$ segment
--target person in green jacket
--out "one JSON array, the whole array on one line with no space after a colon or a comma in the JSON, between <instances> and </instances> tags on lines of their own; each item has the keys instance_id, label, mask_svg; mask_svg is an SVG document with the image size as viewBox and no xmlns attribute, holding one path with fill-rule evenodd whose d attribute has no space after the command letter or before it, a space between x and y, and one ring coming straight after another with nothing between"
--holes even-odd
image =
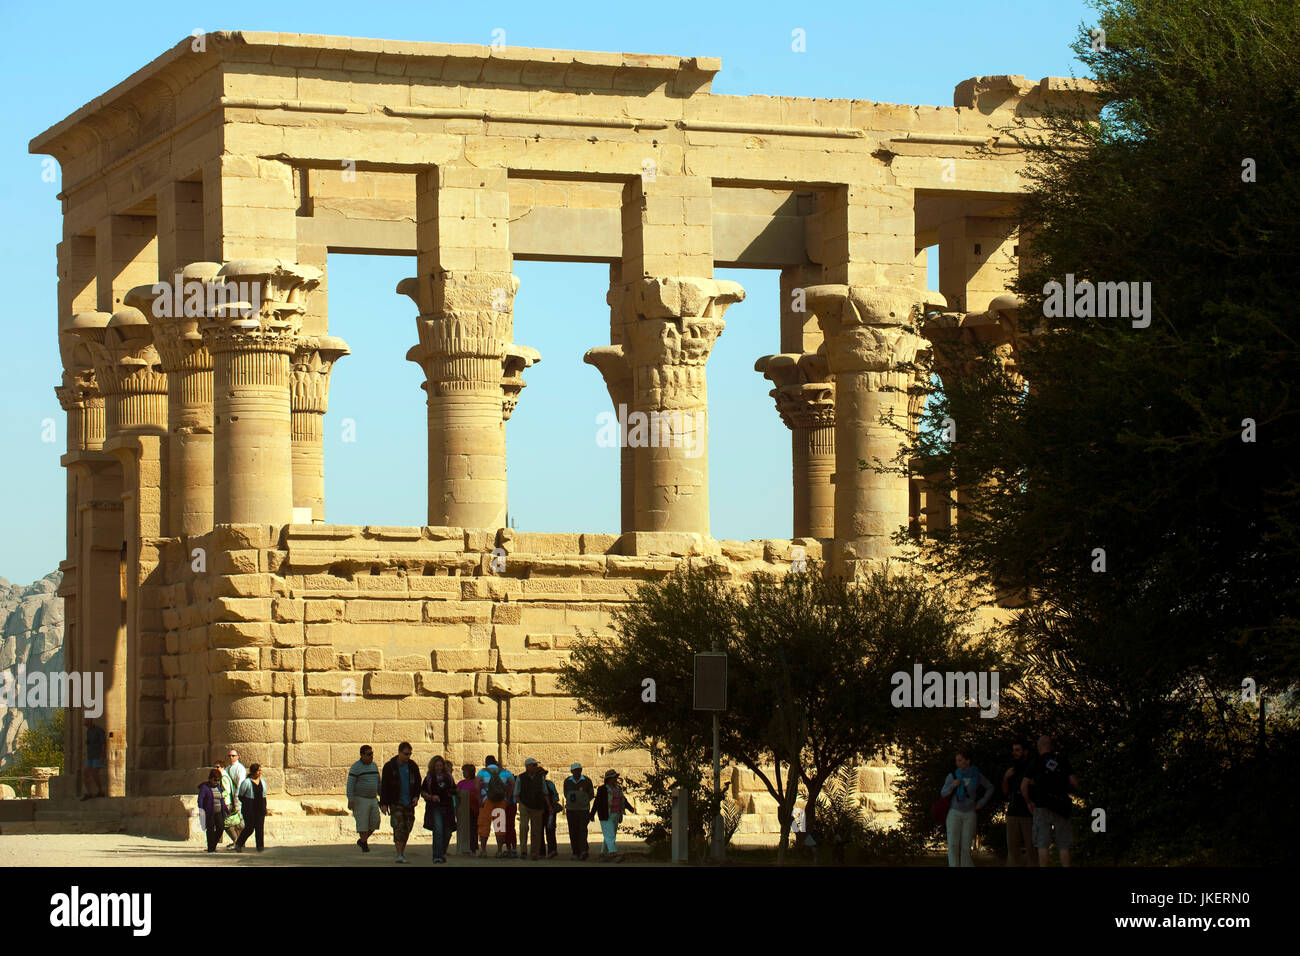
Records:
<instances>
[{"instance_id":1,"label":"person in green jacket","mask_svg":"<svg viewBox=\"0 0 1300 956\"><path fill-rule=\"evenodd\" d=\"M230 773L230 768L224 767L219 760L214 767L221 773L221 790L226 805L229 811L223 825L226 833L231 839L231 845L227 848L236 851L239 847L239 838L243 830L243 817L240 809L239 798L236 784Z\"/></svg>"}]
</instances>

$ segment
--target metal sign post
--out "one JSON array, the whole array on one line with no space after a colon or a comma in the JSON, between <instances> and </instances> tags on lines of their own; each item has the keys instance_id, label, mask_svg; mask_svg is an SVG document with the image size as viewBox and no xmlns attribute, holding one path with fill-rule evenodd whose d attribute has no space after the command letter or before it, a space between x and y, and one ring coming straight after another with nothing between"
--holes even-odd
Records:
<instances>
[{"instance_id":1,"label":"metal sign post","mask_svg":"<svg viewBox=\"0 0 1300 956\"><path fill-rule=\"evenodd\" d=\"M720 770L720 712L726 710L727 690L727 654L716 651L716 641L711 652L696 654L694 660L694 710L713 711L713 788L715 795L721 791ZM719 861L725 858L724 822L720 811L714 816L711 844L712 860Z\"/></svg>"}]
</instances>

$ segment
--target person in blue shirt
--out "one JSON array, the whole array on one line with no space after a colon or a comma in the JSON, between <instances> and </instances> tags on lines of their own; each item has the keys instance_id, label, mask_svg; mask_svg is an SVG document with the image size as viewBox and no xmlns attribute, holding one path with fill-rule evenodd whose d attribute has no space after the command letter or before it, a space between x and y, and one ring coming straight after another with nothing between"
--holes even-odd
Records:
<instances>
[{"instance_id":1,"label":"person in blue shirt","mask_svg":"<svg viewBox=\"0 0 1300 956\"><path fill-rule=\"evenodd\" d=\"M476 776L480 793L480 806L478 826L479 857L486 857L489 830L496 834L498 857L506 856L513 844L508 835L507 824L513 824L513 815L508 811L513 807L512 800L515 784L515 776L499 765L495 756L490 755L485 758L484 767Z\"/></svg>"},{"instance_id":2,"label":"person in blue shirt","mask_svg":"<svg viewBox=\"0 0 1300 956\"><path fill-rule=\"evenodd\" d=\"M984 808L994 793L994 785L973 765L971 752L965 748L957 750L955 758L956 770L948 775L941 790L941 797L951 796L951 803L946 820L948 858L950 867L972 867L971 848L975 833L978 810Z\"/></svg>"}]
</instances>

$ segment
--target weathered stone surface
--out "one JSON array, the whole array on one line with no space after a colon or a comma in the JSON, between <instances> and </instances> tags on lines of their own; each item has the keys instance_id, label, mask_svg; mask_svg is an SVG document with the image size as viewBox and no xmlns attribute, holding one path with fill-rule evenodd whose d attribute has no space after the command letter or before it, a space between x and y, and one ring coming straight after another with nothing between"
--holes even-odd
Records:
<instances>
[{"instance_id":1,"label":"weathered stone surface","mask_svg":"<svg viewBox=\"0 0 1300 956\"><path fill-rule=\"evenodd\" d=\"M21 596L0 581L1 665L56 666L60 586L93 659L125 671L128 646L137 654L136 681L113 680L104 724L131 747L134 793L175 785L183 768L203 766L214 735L236 735L286 793L283 817L339 817L336 794L360 742L388 749L404 738L458 761L509 741L508 764L534 754L560 772L574 756L595 767L610 761L611 728L577 713L555 674L580 636L609 636L612 616L643 584L694 562L733 584L823 558L839 573L860 574L890 557L897 528L942 516L914 513L907 478L857 468L858 459L893 458L898 434L880 421L894 414L916 352L957 333L985 337L1015 368L1014 307L994 266L1019 241L1005 205L1023 186L1023 156L998 144L1000 129L1070 95L1064 81L979 76L957 86L953 108L711 93L717 60L363 40L248 32L207 34L204 52L161 57L31 142L31 151L58 156L64 177L58 296L70 483L66 577ZM506 529L506 429L540 353L515 339L513 261L518 257L613 262L610 339L587 352L623 419L619 534ZM334 365L349 349L330 334L324 270L329 248L415 255L415 276L399 288L416 306L411 358L425 375L429 460L427 526L325 525L322 427ZM721 543L709 535L707 361L741 287L713 277L718 264L781 269L778 353L757 359L791 435L795 524L789 538ZM910 314L926 298L923 249L940 246L940 294L960 318L913 335ZM240 303L168 312L152 283L175 273L202 289L236 290ZM859 786L882 817L892 816L892 767L863 767ZM741 832L772 829L775 814L751 779L733 775L734 792L755 795ZM0 713L0 745L9 746L28 714ZM124 761L111 763L110 794L127 793ZM617 755L620 766L644 765L644 754ZM627 409L647 419L638 435ZM125 540L125 580L116 553Z\"/></svg>"},{"instance_id":2,"label":"weathered stone surface","mask_svg":"<svg viewBox=\"0 0 1300 956\"><path fill-rule=\"evenodd\" d=\"M413 675L406 673L376 672L370 672L365 675L364 691L368 697L408 697L414 693L415 683Z\"/></svg>"}]
</instances>

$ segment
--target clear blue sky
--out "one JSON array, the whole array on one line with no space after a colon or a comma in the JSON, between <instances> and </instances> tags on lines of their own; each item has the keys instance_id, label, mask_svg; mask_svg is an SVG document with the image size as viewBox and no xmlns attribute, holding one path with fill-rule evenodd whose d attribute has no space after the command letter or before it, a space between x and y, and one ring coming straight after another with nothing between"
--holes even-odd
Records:
<instances>
[{"instance_id":1,"label":"clear blue sky","mask_svg":"<svg viewBox=\"0 0 1300 956\"><path fill-rule=\"evenodd\" d=\"M259 30L487 44L498 27L512 46L717 56L723 61L714 92L860 99L949 106L956 82L983 74L1070 75L1081 70L1068 45L1092 11L1079 0L1010 0L982 5L950 0L905 4L860 0L814 4L661 2L650 4L466 4L319 2L294 5L234 0L216 7L147 1L121 6L85 3L60 4L53 30L50 7L9 1L2 5L9 38L0 67L0 86L5 92L0 174L6 221L0 235L0 281L9 302L0 357L0 447L5 455L0 472L0 576L25 584L55 569L64 555L64 415L53 392L62 372L57 351L55 246L61 235L58 183L41 181L41 158L27 154L29 140L196 30ZM596 415L610 407L599 373L580 362L585 349L608 342L607 267L595 264L517 263L516 340L543 353L508 429L511 512L520 530L618 532L618 451L596 446ZM414 268L405 258L330 257L330 330L350 342L354 353L336 368L326 429L327 520L338 523L419 525L425 521L425 415L420 371L402 358L415 337L412 306L393 287ZM714 537L744 539L790 535L790 443L753 361L777 349L777 273L759 270L719 271L746 286L748 299L728 312L726 328L709 362L711 523ZM42 420L57 421L57 442L42 443ZM806 52L791 51L791 34L797 27L806 34ZM341 442L343 418L355 420L356 442Z\"/></svg>"}]
</instances>

